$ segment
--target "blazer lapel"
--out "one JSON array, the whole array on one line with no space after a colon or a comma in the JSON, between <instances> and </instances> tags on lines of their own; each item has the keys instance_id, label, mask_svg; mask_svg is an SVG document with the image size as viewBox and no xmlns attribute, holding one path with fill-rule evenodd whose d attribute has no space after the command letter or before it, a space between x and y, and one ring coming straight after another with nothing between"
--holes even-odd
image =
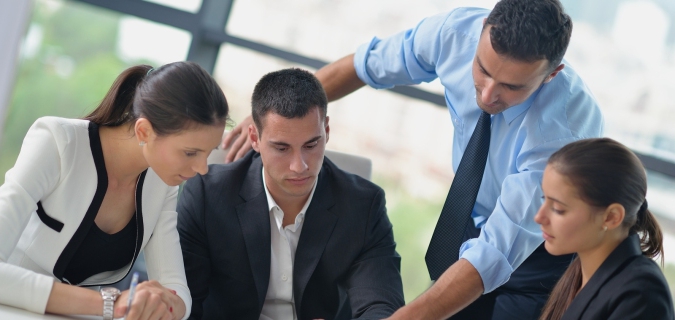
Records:
<instances>
[{"instance_id":1,"label":"blazer lapel","mask_svg":"<svg viewBox=\"0 0 675 320\"><path fill-rule=\"evenodd\" d=\"M305 220L298 244L294 261L294 299L296 306L297 314L300 314L302 299L305 289L323 253L327 243L331 236L338 219L338 217L329 210L334 205L333 192L329 182L330 176L327 172L327 167L324 160L324 164L319 176L316 189L314 195L305 215Z\"/></svg>"},{"instance_id":2,"label":"blazer lapel","mask_svg":"<svg viewBox=\"0 0 675 320\"><path fill-rule=\"evenodd\" d=\"M264 304L270 276L271 252L270 254L271 243L269 210L266 197L263 186L261 172L262 168L261 159L258 157L253 159L247 174L244 179L240 195L246 201L236 207L237 214L244 239L253 276L258 295L259 306L260 310Z\"/></svg>"},{"instance_id":3,"label":"blazer lapel","mask_svg":"<svg viewBox=\"0 0 675 320\"><path fill-rule=\"evenodd\" d=\"M632 234L627 237L607 258L601 265L574 299L563 316L562 320L580 319L588 307L589 304L597 294L600 289L616 272L621 270L624 266L634 258L642 254L639 243L639 239L637 234Z\"/></svg>"}]
</instances>

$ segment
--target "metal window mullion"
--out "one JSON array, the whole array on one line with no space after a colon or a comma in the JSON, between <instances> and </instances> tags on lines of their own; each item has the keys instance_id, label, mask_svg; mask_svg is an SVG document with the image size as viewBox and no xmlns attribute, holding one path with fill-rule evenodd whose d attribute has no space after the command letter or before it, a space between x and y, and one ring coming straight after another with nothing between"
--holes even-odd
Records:
<instances>
[{"instance_id":1,"label":"metal window mullion","mask_svg":"<svg viewBox=\"0 0 675 320\"><path fill-rule=\"evenodd\" d=\"M220 48L224 41L213 41L204 35L208 32L212 31L224 33L233 4L233 0L203 0L201 7L198 14L199 20L199 24L196 30L192 35L192 39L187 58L187 60L195 62L199 64L210 73L213 73Z\"/></svg>"}]
</instances>

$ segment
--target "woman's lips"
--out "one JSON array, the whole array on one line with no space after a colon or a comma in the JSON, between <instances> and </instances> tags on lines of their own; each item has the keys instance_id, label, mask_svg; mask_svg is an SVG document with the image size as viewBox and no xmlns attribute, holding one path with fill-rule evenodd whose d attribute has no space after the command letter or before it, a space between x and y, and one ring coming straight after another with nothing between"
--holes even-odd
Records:
<instances>
[{"instance_id":1,"label":"woman's lips","mask_svg":"<svg viewBox=\"0 0 675 320\"><path fill-rule=\"evenodd\" d=\"M542 235L545 241L546 240L550 240L554 238L555 237L553 237L547 233L542 230Z\"/></svg>"}]
</instances>

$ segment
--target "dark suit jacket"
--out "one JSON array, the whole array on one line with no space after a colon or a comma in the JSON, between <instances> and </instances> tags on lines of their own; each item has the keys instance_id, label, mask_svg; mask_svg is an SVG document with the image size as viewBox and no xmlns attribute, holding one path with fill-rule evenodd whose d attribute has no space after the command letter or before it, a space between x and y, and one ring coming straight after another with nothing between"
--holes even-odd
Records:
<instances>
[{"instance_id":1,"label":"dark suit jacket","mask_svg":"<svg viewBox=\"0 0 675 320\"><path fill-rule=\"evenodd\" d=\"M306 213L294 260L293 283L295 307L299 319L342 319L347 318L380 319L389 315L404 304L400 274L400 256L396 253L392 227L387 217L383 190L367 180L340 170L325 157L314 195ZM270 219L266 195L262 180L262 163L258 153L251 151L243 159L227 165L211 165L208 174L190 179L183 188L178 207L178 226L189 288L193 299L192 319L258 319L264 303L270 277L271 245Z\"/></svg>"},{"instance_id":2,"label":"dark suit jacket","mask_svg":"<svg viewBox=\"0 0 675 320\"><path fill-rule=\"evenodd\" d=\"M647 257L643 256L640 247L638 235L633 233L619 245L607 258L572 302L563 316L562 320L581 319L645 319L653 320L662 319L672 320L674 316L672 299L668 285L661 271L656 263Z\"/></svg>"}]
</instances>

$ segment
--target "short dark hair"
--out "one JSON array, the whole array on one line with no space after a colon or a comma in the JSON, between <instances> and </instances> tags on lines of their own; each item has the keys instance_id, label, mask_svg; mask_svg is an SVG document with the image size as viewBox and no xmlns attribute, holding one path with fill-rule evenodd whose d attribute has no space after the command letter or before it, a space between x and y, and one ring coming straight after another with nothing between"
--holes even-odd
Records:
<instances>
[{"instance_id":1,"label":"short dark hair","mask_svg":"<svg viewBox=\"0 0 675 320\"><path fill-rule=\"evenodd\" d=\"M263 129L262 122L263 117L270 112L276 113L288 119L297 118L301 118L308 114L312 108L318 107L324 119L327 111L327 98L324 90L321 84L313 74L307 71L297 68L290 68L269 73L263 76L255 86L252 97L252 117L261 135Z\"/></svg>"},{"instance_id":2,"label":"short dark hair","mask_svg":"<svg viewBox=\"0 0 675 320\"><path fill-rule=\"evenodd\" d=\"M503 54L520 61L531 62L543 59L549 60L549 69L553 70L560 64L562 60L570 41L572 30L572 20L564 11L562 4L557 0L501 0L495 6L487 18L484 28L491 26L490 33L492 47L499 54Z\"/></svg>"},{"instance_id":3,"label":"short dark hair","mask_svg":"<svg viewBox=\"0 0 675 320\"><path fill-rule=\"evenodd\" d=\"M168 64L155 69L148 65L139 65L128 68L119 75L102 101L97 108L84 118L101 126L118 126L132 123L140 117L147 118L156 133L161 136L177 133L196 125L208 125L223 124L227 122L229 108L225 97L221 89L212 76L196 63L182 61Z\"/></svg>"}]
</instances>

